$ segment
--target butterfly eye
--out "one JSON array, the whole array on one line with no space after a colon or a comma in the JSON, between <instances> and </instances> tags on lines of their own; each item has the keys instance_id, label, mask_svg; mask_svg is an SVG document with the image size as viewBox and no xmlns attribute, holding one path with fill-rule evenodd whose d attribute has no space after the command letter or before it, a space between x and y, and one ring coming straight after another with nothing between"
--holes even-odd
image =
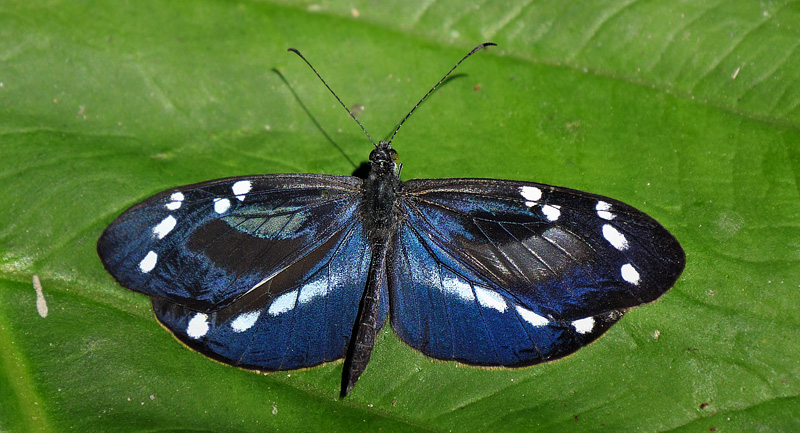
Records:
<instances>
[{"instance_id":1,"label":"butterfly eye","mask_svg":"<svg viewBox=\"0 0 800 433\"><path fill-rule=\"evenodd\" d=\"M390 149L389 151L391 159L394 163L397 163L399 159L399 156L397 151L393 149Z\"/></svg>"}]
</instances>

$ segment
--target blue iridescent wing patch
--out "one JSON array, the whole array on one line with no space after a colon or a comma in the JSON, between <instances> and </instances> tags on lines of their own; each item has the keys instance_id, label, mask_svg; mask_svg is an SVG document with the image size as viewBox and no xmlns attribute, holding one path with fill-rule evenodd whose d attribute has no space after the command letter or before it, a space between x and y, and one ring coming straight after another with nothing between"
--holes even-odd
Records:
<instances>
[{"instance_id":1,"label":"blue iridescent wing patch","mask_svg":"<svg viewBox=\"0 0 800 433\"><path fill-rule=\"evenodd\" d=\"M159 320L183 342L202 353L227 363L245 368L273 371L307 367L343 358L347 348L366 281L371 254L361 225L352 219L349 225L295 263L282 270L262 286L250 291L223 308L213 311L195 311L182 305L154 298L153 306ZM382 308L384 316L387 306L385 297Z\"/></svg>"},{"instance_id":2,"label":"blue iridescent wing patch","mask_svg":"<svg viewBox=\"0 0 800 433\"><path fill-rule=\"evenodd\" d=\"M405 343L431 357L479 365L520 367L563 357L594 340L616 323L628 309L656 300L671 288L685 267L685 254L676 239L650 216L617 200L571 189L520 181L473 179L400 180L401 165L390 140L374 144L367 178L305 174L279 174L228 178L170 189L147 199L125 211L103 232L96 246L103 265L121 285L150 296L158 319L180 340L205 355L236 366L266 371L302 368L344 358L341 395L350 392L368 365L376 337L389 316L393 329ZM481 44L455 65L480 49L493 44ZM421 100L394 130L399 129Z\"/></svg>"}]
</instances>

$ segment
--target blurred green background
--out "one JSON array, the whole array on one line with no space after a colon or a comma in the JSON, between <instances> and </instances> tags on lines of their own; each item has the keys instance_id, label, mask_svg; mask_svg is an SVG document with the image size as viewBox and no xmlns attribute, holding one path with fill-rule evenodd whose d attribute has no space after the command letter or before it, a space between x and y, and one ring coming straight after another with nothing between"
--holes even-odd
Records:
<instances>
[{"instance_id":1,"label":"blurred green background","mask_svg":"<svg viewBox=\"0 0 800 433\"><path fill-rule=\"evenodd\" d=\"M254 431L500 431L800 432L800 255L798 179L800 164L800 5L796 2L631 1L482 3L448 1L261 2L148 0L139 2L7 1L0 4L0 339L0 431ZM677 236L687 252L687 268L675 287L658 302L632 311L603 338L566 359L525 369L482 369L428 359L401 343L387 326L379 336L371 365L351 396L339 401L340 362L306 370L259 375L219 364L185 348L157 324L146 297L122 288L105 272L94 250L99 233L126 207L169 187L226 176L287 172L351 174L354 163L364 162L372 146L306 66L285 48L300 48L346 103L365 107L358 117L376 139L384 137L423 94L468 50L486 40L500 45L472 56L410 119L393 142L404 164L403 178L482 177L528 180L580 189L620 199L652 215ZM40 277L50 313L44 319L37 314L32 275Z\"/></svg>"}]
</instances>

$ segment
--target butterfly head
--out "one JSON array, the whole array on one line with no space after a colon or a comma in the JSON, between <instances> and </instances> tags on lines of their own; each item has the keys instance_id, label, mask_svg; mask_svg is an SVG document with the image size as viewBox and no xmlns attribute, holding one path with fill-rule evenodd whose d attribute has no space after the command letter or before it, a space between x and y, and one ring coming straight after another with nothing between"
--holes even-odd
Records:
<instances>
[{"instance_id":1,"label":"butterfly head","mask_svg":"<svg viewBox=\"0 0 800 433\"><path fill-rule=\"evenodd\" d=\"M386 141L380 141L376 148L371 152L369 157L372 174L380 177L392 174L399 177L400 171L402 164L398 162L398 153L391 147L391 143Z\"/></svg>"}]
</instances>

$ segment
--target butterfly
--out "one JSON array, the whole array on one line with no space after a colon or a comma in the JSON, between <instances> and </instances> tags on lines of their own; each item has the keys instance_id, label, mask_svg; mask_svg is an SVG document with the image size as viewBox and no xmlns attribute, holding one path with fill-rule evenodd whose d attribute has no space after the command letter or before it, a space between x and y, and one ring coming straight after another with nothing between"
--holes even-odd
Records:
<instances>
[{"instance_id":1,"label":"butterfly","mask_svg":"<svg viewBox=\"0 0 800 433\"><path fill-rule=\"evenodd\" d=\"M380 141L369 156L370 172L366 178L311 174L274 174L225 178L169 189L132 206L111 223L98 240L97 251L105 268L123 286L150 296L158 320L185 344L207 356L238 367L266 371L300 369L344 358L341 395L349 393L367 367L377 334L387 322L403 342L430 357L473 365L519 367L557 359L578 350L606 332L628 309L656 300L673 286L685 266L685 253L676 239L652 217L618 200L577 190L524 181L464 178L400 180L401 165L391 143L404 120L469 56L492 43L484 43L462 58L420 101L399 124L388 141ZM300 52L290 49L303 59L344 108L348 109Z\"/></svg>"}]
</instances>

